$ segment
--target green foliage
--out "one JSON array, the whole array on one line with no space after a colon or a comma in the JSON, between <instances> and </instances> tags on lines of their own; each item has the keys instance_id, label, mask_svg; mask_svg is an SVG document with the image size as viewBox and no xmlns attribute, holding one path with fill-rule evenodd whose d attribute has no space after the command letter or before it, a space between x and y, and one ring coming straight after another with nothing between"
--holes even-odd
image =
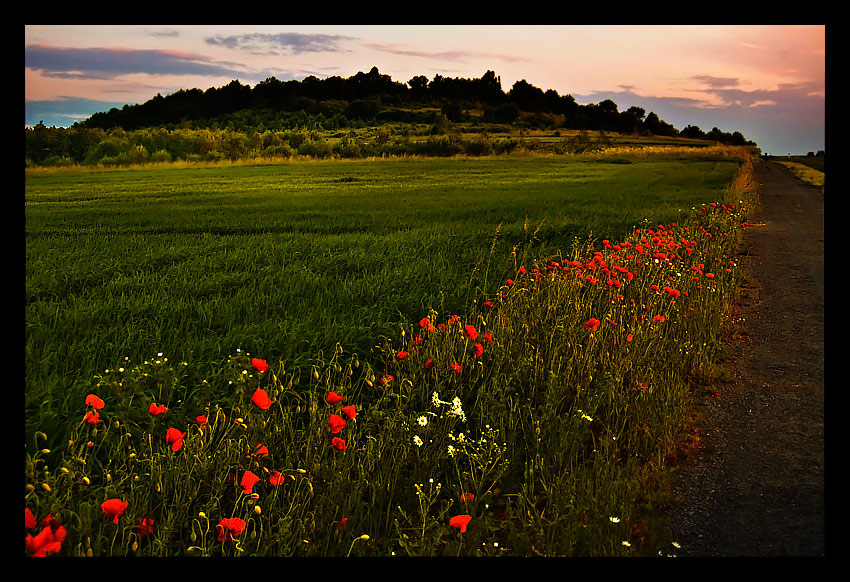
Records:
<instances>
[{"instance_id":1,"label":"green foliage","mask_svg":"<svg viewBox=\"0 0 850 582\"><path fill-rule=\"evenodd\" d=\"M700 158L677 155L607 165L595 159L528 158L456 161L328 162L270 166L32 174L27 177L27 362L26 411L26 507L40 520L51 514L66 532L60 555L143 556L634 555L653 551L644 526L659 502L664 462L679 439L690 399L689 374L707 374L736 285L735 231L745 219L749 200L742 191L727 189L741 161L734 157ZM128 503L115 523L100 506L109 498ZM236 517L245 524L227 540L221 526ZM328 423L331 413L346 422L335 434ZM248 492L242 482L248 471L260 479ZM561 217L567 210L582 228L573 230ZM611 240L595 241L589 230L611 233ZM85 401L89 393L105 401L101 409ZM170 428L182 435L176 448L168 440ZM471 516L464 532L453 517ZM677 297L661 288L662 283L683 292ZM592 317L601 321L594 331L584 325ZM85 414L97 411L99 422L88 423ZM168 409L154 417L152 403Z\"/></svg>"}]
</instances>

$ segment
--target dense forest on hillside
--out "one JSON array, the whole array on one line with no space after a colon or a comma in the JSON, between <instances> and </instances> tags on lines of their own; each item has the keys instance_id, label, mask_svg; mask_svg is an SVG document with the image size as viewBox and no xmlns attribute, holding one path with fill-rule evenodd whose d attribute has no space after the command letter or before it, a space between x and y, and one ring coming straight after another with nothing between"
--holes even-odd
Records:
<instances>
[{"instance_id":1,"label":"dense forest on hillside","mask_svg":"<svg viewBox=\"0 0 850 582\"><path fill-rule=\"evenodd\" d=\"M693 139L737 145L751 145L740 132L728 133L715 128L708 132L690 124L681 131L638 106L619 112L617 104L610 100L580 106L571 95L560 95L554 89L543 90L520 79L506 93L493 70L476 79L415 76L406 83L397 83L374 67L367 73L360 72L349 78L334 76L322 80L310 75L301 81L281 81L273 77L250 87L235 80L220 88L181 90L164 97L159 94L147 102L95 114L69 128L49 128L40 123L26 130L26 165L119 165L157 161L238 159L248 157L285 157L298 156L351 158L400 155L490 155L522 149L547 148L557 153L586 151L611 145L610 134ZM543 130L559 140L544 142L520 139Z\"/></svg>"}]
</instances>

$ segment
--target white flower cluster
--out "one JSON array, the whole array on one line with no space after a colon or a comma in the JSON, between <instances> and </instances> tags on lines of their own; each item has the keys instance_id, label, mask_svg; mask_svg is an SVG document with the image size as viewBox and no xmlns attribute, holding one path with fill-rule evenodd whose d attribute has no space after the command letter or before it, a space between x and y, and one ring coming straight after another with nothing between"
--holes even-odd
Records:
<instances>
[{"instance_id":1,"label":"white flower cluster","mask_svg":"<svg viewBox=\"0 0 850 582\"><path fill-rule=\"evenodd\" d=\"M438 407L444 405L448 405L449 407L448 414L459 417L464 422L466 422L465 414L462 408L462 404L459 397L455 396L451 402L442 401L437 392L433 392L432 397L432 402L433 406Z\"/></svg>"}]
</instances>

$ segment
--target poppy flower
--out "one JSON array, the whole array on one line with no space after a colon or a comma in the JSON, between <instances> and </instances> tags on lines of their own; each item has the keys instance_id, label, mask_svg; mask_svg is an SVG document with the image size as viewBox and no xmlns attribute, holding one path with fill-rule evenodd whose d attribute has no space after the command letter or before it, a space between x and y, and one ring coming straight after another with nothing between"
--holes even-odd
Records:
<instances>
[{"instance_id":1,"label":"poppy flower","mask_svg":"<svg viewBox=\"0 0 850 582\"><path fill-rule=\"evenodd\" d=\"M455 361L450 364L450 368L454 373L458 374L462 373L462 366Z\"/></svg>"},{"instance_id":2,"label":"poppy flower","mask_svg":"<svg viewBox=\"0 0 850 582\"><path fill-rule=\"evenodd\" d=\"M591 317L588 321L583 324L583 325L587 330L592 331L596 331L600 323L597 319Z\"/></svg>"},{"instance_id":3,"label":"poppy flower","mask_svg":"<svg viewBox=\"0 0 850 582\"><path fill-rule=\"evenodd\" d=\"M219 541L231 541L234 537L238 537L243 531L246 525L245 521L237 517L231 518L223 518L217 526L219 533L217 539Z\"/></svg>"},{"instance_id":4,"label":"poppy flower","mask_svg":"<svg viewBox=\"0 0 850 582\"><path fill-rule=\"evenodd\" d=\"M380 378L380 382L382 386L385 386L394 380L394 377L391 375L385 375Z\"/></svg>"},{"instance_id":5,"label":"poppy flower","mask_svg":"<svg viewBox=\"0 0 850 582\"><path fill-rule=\"evenodd\" d=\"M628 342L633 340L633 334L628 334L626 338Z\"/></svg>"},{"instance_id":6,"label":"poppy flower","mask_svg":"<svg viewBox=\"0 0 850 582\"><path fill-rule=\"evenodd\" d=\"M150 406L148 411L150 415L155 417L164 414L168 409L166 406L162 405L157 406L155 402L150 405Z\"/></svg>"},{"instance_id":7,"label":"poppy flower","mask_svg":"<svg viewBox=\"0 0 850 582\"><path fill-rule=\"evenodd\" d=\"M104 407L104 401L98 397L94 394L90 394L86 397L85 402L86 404L91 406L96 409L100 409Z\"/></svg>"},{"instance_id":8,"label":"poppy flower","mask_svg":"<svg viewBox=\"0 0 850 582\"><path fill-rule=\"evenodd\" d=\"M435 329L433 325L427 317L420 319L420 326L424 329L429 332L433 332L436 330Z\"/></svg>"},{"instance_id":9,"label":"poppy flower","mask_svg":"<svg viewBox=\"0 0 850 582\"><path fill-rule=\"evenodd\" d=\"M96 411L88 411L84 417L85 422L90 425L95 425L102 422L99 418L99 413Z\"/></svg>"},{"instance_id":10,"label":"poppy flower","mask_svg":"<svg viewBox=\"0 0 850 582\"><path fill-rule=\"evenodd\" d=\"M252 358L252 365L254 369L261 373L265 373L269 369L269 365L267 363L265 359Z\"/></svg>"},{"instance_id":11,"label":"poppy flower","mask_svg":"<svg viewBox=\"0 0 850 582\"><path fill-rule=\"evenodd\" d=\"M257 389L252 396L251 401L258 407L264 410L268 409L272 405L272 401L264 390L257 388Z\"/></svg>"},{"instance_id":12,"label":"poppy flower","mask_svg":"<svg viewBox=\"0 0 850 582\"><path fill-rule=\"evenodd\" d=\"M346 424L346 421L339 416L335 414L330 414L328 422L330 430L333 434L338 434Z\"/></svg>"},{"instance_id":13,"label":"poppy flower","mask_svg":"<svg viewBox=\"0 0 850 582\"><path fill-rule=\"evenodd\" d=\"M396 356L398 360L406 360L408 357L408 352L406 351L399 351Z\"/></svg>"},{"instance_id":14,"label":"poppy flower","mask_svg":"<svg viewBox=\"0 0 850 582\"><path fill-rule=\"evenodd\" d=\"M253 491L253 486L261 479L251 471L246 471L243 476L240 485L243 489L243 494L251 494Z\"/></svg>"},{"instance_id":15,"label":"poppy flower","mask_svg":"<svg viewBox=\"0 0 850 582\"><path fill-rule=\"evenodd\" d=\"M333 437L332 442L333 447L338 450L342 450L342 451L346 450L346 442L345 440L338 437Z\"/></svg>"},{"instance_id":16,"label":"poppy flower","mask_svg":"<svg viewBox=\"0 0 850 582\"><path fill-rule=\"evenodd\" d=\"M56 525L45 525L40 533L34 537L28 533L25 539L26 550L34 557L45 557L48 552L57 553L61 550L61 546L66 536L66 532L65 528L56 522Z\"/></svg>"},{"instance_id":17,"label":"poppy flower","mask_svg":"<svg viewBox=\"0 0 850 582\"><path fill-rule=\"evenodd\" d=\"M36 527L37 523L36 519L30 508L26 507L25 510L25 528L30 529Z\"/></svg>"},{"instance_id":18,"label":"poppy flower","mask_svg":"<svg viewBox=\"0 0 850 582\"><path fill-rule=\"evenodd\" d=\"M181 432L175 428L169 428L166 433L166 443L170 445L173 451L178 451L183 445L183 439L186 433Z\"/></svg>"},{"instance_id":19,"label":"poppy flower","mask_svg":"<svg viewBox=\"0 0 850 582\"><path fill-rule=\"evenodd\" d=\"M452 517L449 522L450 525L456 528L463 534L466 530L467 526L471 519L471 516L463 514Z\"/></svg>"},{"instance_id":20,"label":"poppy flower","mask_svg":"<svg viewBox=\"0 0 850 582\"><path fill-rule=\"evenodd\" d=\"M256 455L264 457L267 457L269 453L267 448L266 446L262 444L258 444L257 448L255 452Z\"/></svg>"},{"instance_id":21,"label":"poppy flower","mask_svg":"<svg viewBox=\"0 0 850 582\"><path fill-rule=\"evenodd\" d=\"M479 343L478 343L473 346L473 353L476 357L480 357L483 353L483 346Z\"/></svg>"},{"instance_id":22,"label":"poppy flower","mask_svg":"<svg viewBox=\"0 0 850 582\"><path fill-rule=\"evenodd\" d=\"M196 422L200 428L204 428L209 426L208 420L206 416L204 415L198 415L200 416L196 417Z\"/></svg>"},{"instance_id":23,"label":"poppy flower","mask_svg":"<svg viewBox=\"0 0 850 582\"><path fill-rule=\"evenodd\" d=\"M101 508L108 518L112 519L114 524L118 524L119 519L124 512L129 503L125 501L123 503L120 499L112 498L102 503Z\"/></svg>"},{"instance_id":24,"label":"poppy flower","mask_svg":"<svg viewBox=\"0 0 850 582\"><path fill-rule=\"evenodd\" d=\"M340 519L338 526L338 530L341 531L346 527L348 519L347 517L344 517Z\"/></svg>"},{"instance_id":25,"label":"poppy flower","mask_svg":"<svg viewBox=\"0 0 850 582\"><path fill-rule=\"evenodd\" d=\"M463 502L470 501L474 500L475 495L471 493L462 493L459 499Z\"/></svg>"},{"instance_id":26,"label":"poppy flower","mask_svg":"<svg viewBox=\"0 0 850 582\"><path fill-rule=\"evenodd\" d=\"M485 332L484 335L484 337L487 343L493 343L493 339L490 333L489 332Z\"/></svg>"},{"instance_id":27,"label":"poppy flower","mask_svg":"<svg viewBox=\"0 0 850 582\"><path fill-rule=\"evenodd\" d=\"M432 367L433 365L433 360L431 359L429 359L425 362L424 367L427 369Z\"/></svg>"},{"instance_id":28,"label":"poppy flower","mask_svg":"<svg viewBox=\"0 0 850 582\"><path fill-rule=\"evenodd\" d=\"M325 399L329 404L336 404L343 401L345 399L334 391L328 393Z\"/></svg>"},{"instance_id":29,"label":"poppy flower","mask_svg":"<svg viewBox=\"0 0 850 582\"><path fill-rule=\"evenodd\" d=\"M141 537L145 537L153 533L153 529L154 519L147 517L143 518L139 518L133 528L134 532Z\"/></svg>"},{"instance_id":30,"label":"poppy flower","mask_svg":"<svg viewBox=\"0 0 850 582\"><path fill-rule=\"evenodd\" d=\"M469 324L464 326L464 335L469 339L473 340L477 338L478 333L474 326Z\"/></svg>"},{"instance_id":31,"label":"poppy flower","mask_svg":"<svg viewBox=\"0 0 850 582\"><path fill-rule=\"evenodd\" d=\"M653 317L653 321L656 322L664 322L665 318L665 317L660 315L656 315Z\"/></svg>"},{"instance_id":32,"label":"poppy flower","mask_svg":"<svg viewBox=\"0 0 850 582\"><path fill-rule=\"evenodd\" d=\"M511 279L507 279L506 281L506 285L509 287L511 287L514 283L515 282Z\"/></svg>"},{"instance_id":33,"label":"poppy flower","mask_svg":"<svg viewBox=\"0 0 850 582\"><path fill-rule=\"evenodd\" d=\"M273 486L277 486L285 482L285 475L281 474L278 470L274 470L269 477L269 483Z\"/></svg>"},{"instance_id":34,"label":"poppy flower","mask_svg":"<svg viewBox=\"0 0 850 582\"><path fill-rule=\"evenodd\" d=\"M355 405L348 405L350 406L346 406L341 409L344 414L350 419L354 420L356 416L356 412Z\"/></svg>"}]
</instances>

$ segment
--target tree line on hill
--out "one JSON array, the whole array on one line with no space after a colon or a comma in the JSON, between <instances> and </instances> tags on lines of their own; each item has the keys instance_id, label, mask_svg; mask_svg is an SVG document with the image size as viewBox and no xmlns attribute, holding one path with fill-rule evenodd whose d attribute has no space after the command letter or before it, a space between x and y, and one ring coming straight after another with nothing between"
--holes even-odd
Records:
<instances>
[{"instance_id":1,"label":"tree line on hill","mask_svg":"<svg viewBox=\"0 0 850 582\"><path fill-rule=\"evenodd\" d=\"M635 105L622 112L610 98L597 104L579 105L571 95L560 95L553 88L545 91L520 79L505 93L499 77L489 70L478 79L415 76L406 83L397 83L374 67L367 73L359 72L348 79L337 76L320 79L310 75L301 81L281 81L272 77L251 87L235 80L219 88L181 90L166 96L158 95L146 102L98 113L68 128L46 128L42 123L27 129L27 165L126 163L172 159L217 159L253 155L334 155L352 157L400 153L433 155L478 152L485 154L518 147L514 140L491 140L485 136L469 139L445 134L453 124L485 128L562 129L701 139L736 145L752 145L739 132L729 133L713 128L709 133L690 125L680 131L657 116ZM361 140L352 138L331 145L322 139L322 132L383 126L390 124L426 125L430 139L414 141L406 130L390 139ZM579 140L563 147L582 147Z\"/></svg>"}]
</instances>

